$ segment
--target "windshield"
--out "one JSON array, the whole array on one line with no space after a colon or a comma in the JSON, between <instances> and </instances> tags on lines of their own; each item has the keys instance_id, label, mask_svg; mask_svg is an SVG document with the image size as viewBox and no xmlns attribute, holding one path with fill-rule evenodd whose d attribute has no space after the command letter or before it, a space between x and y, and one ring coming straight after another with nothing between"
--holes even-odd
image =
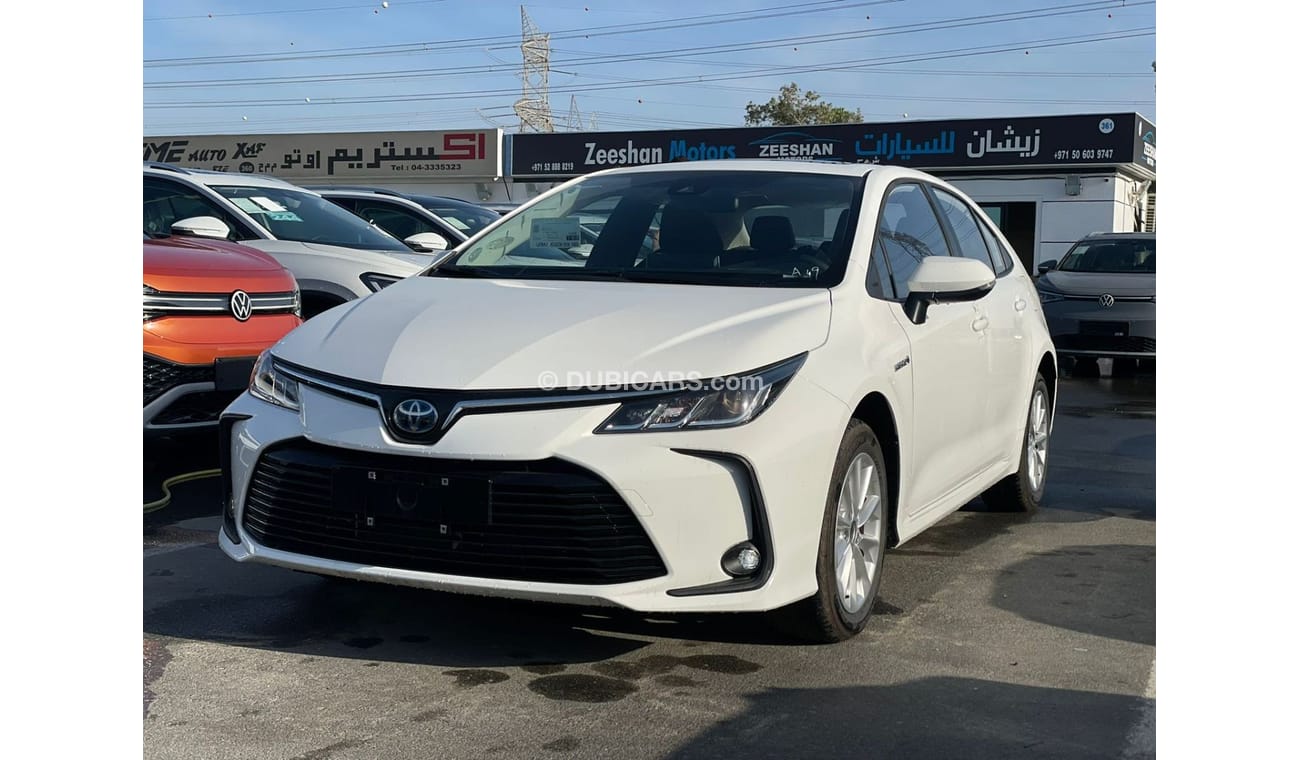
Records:
<instances>
[{"instance_id":1,"label":"windshield","mask_svg":"<svg viewBox=\"0 0 1300 760\"><path fill-rule=\"evenodd\" d=\"M1057 268L1061 271L1105 273L1155 273L1156 243L1154 239L1112 239L1080 242L1068 252Z\"/></svg>"},{"instance_id":2,"label":"windshield","mask_svg":"<svg viewBox=\"0 0 1300 760\"><path fill-rule=\"evenodd\" d=\"M411 252L403 243L351 213L316 195L288 188L231 186L215 186L211 188L222 195L281 240L309 242L369 250Z\"/></svg>"},{"instance_id":3,"label":"windshield","mask_svg":"<svg viewBox=\"0 0 1300 760\"><path fill-rule=\"evenodd\" d=\"M829 287L839 282L846 268L853 224L848 224L861 193L862 178L781 171L659 171L584 177L510 217L427 275L515 278L603 279L766 287Z\"/></svg>"},{"instance_id":4,"label":"windshield","mask_svg":"<svg viewBox=\"0 0 1300 760\"><path fill-rule=\"evenodd\" d=\"M470 237L492 222L499 220L500 215L492 211L468 203L431 196L411 196L411 198Z\"/></svg>"}]
</instances>

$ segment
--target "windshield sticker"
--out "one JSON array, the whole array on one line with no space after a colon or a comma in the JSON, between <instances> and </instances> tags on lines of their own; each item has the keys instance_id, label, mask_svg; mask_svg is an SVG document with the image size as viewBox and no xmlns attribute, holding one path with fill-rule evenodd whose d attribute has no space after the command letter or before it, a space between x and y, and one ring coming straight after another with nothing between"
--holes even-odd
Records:
<instances>
[{"instance_id":1,"label":"windshield sticker","mask_svg":"<svg viewBox=\"0 0 1300 760\"><path fill-rule=\"evenodd\" d=\"M274 211L269 213L268 216L271 221L294 222L302 222L302 220L295 212L287 211Z\"/></svg>"},{"instance_id":2,"label":"windshield sticker","mask_svg":"<svg viewBox=\"0 0 1300 760\"><path fill-rule=\"evenodd\" d=\"M250 199L242 197L237 197L229 199L243 211L250 214L260 214L265 213L265 210L259 206Z\"/></svg>"},{"instance_id":3,"label":"windshield sticker","mask_svg":"<svg viewBox=\"0 0 1300 760\"><path fill-rule=\"evenodd\" d=\"M566 248L577 246L581 243L580 220L575 217L563 217L565 218L533 219L531 228L530 241L532 247L543 247Z\"/></svg>"},{"instance_id":4,"label":"windshield sticker","mask_svg":"<svg viewBox=\"0 0 1300 760\"><path fill-rule=\"evenodd\" d=\"M443 219L460 231L465 231L470 229L469 225L454 217L446 216L442 216Z\"/></svg>"},{"instance_id":5,"label":"windshield sticker","mask_svg":"<svg viewBox=\"0 0 1300 760\"><path fill-rule=\"evenodd\" d=\"M286 212L287 208L273 200L263 196L254 196L249 199L266 211L275 212Z\"/></svg>"}]
</instances>

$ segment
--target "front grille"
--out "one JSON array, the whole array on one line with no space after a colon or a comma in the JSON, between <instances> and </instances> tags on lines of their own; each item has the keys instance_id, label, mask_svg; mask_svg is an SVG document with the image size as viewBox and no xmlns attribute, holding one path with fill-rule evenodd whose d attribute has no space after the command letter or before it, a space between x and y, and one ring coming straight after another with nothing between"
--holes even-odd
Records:
<instances>
[{"instance_id":1,"label":"front grille","mask_svg":"<svg viewBox=\"0 0 1300 760\"><path fill-rule=\"evenodd\" d=\"M175 386L191 383L214 382L215 378L213 365L183 365L170 363L145 354L143 361L143 405L147 405Z\"/></svg>"},{"instance_id":2,"label":"front grille","mask_svg":"<svg viewBox=\"0 0 1300 760\"><path fill-rule=\"evenodd\" d=\"M241 391L205 391L185 394L154 416L149 424L156 425L174 425L216 422L222 411L240 395Z\"/></svg>"},{"instance_id":3,"label":"front grille","mask_svg":"<svg viewBox=\"0 0 1300 760\"><path fill-rule=\"evenodd\" d=\"M267 450L261 457L251 478L242 519L245 531L269 548L334 560L407 570L496 579L581 584L614 584L666 575L666 568L641 524L615 490L597 475L578 466L552 459L530 462L478 462L373 454L296 441ZM334 472L340 467L409 472L491 481L491 524L447 526L414 512L401 516L385 514L369 526L364 506L335 503Z\"/></svg>"},{"instance_id":4,"label":"front grille","mask_svg":"<svg viewBox=\"0 0 1300 760\"><path fill-rule=\"evenodd\" d=\"M1136 336L1076 335L1059 335L1052 338L1057 350L1061 352L1080 351L1134 353L1155 353L1155 338Z\"/></svg>"}]
</instances>

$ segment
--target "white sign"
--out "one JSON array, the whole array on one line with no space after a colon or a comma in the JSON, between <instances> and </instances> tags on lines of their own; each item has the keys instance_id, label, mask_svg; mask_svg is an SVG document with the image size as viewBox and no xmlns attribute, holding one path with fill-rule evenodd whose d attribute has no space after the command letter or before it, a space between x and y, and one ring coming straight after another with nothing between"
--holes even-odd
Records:
<instances>
[{"instance_id":1,"label":"white sign","mask_svg":"<svg viewBox=\"0 0 1300 760\"><path fill-rule=\"evenodd\" d=\"M532 247L571 248L581 244L580 220L576 217L564 217L547 219L533 219L531 223L530 242Z\"/></svg>"},{"instance_id":2,"label":"white sign","mask_svg":"<svg viewBox=\"0 0 1300 760\"><path fill-rule=\"evenodd\" d=\"M291 179L329 180L334 178L380 180L402 177L443 177L497 179L502 175L502 129L476 129L456 131L426 131L314 134L238 135L173 137L146 137L143 142L143 160L164 162L186 167L232 172L270 174Z\"/></svg>"}]
</instances>

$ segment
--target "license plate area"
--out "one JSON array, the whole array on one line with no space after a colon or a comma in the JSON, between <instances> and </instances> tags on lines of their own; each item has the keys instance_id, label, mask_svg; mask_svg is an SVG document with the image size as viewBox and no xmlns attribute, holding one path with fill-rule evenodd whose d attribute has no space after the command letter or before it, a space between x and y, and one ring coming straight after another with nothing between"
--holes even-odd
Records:
<instances>
[{"instance_id":1,"label":"license plate area","mask_svg":"<svg viewBox=\"0 0 1300 760\"><path fill-rule=\"evenodd\" d=\"M1129 324L1125 322L1095 321L1081 321L1079 330L1081 335L1112 337L1127 337L1129 333Z\"/></svg>"},{"instance_id":2,"label":"license plate area","mask_svg":"<svg viewBox=\"0 0 1300 760\"><path fill-rule=\"evenodd\" d=\"M236 357L232 358L217 358L214 365L214 372L215 390L220 391L229 391L244 390L249 386L253 367L256 357Z\"/></svg>"},{"instance_id":3,"label":"license plate area","mask_svg":"<svg viewBox=\"0 0 1300 760\"><path fill-rule=\"evenodd\" d=\"M439 525L443 533L455 528L468 528L492 524L490 479L460 477L409 471L351 467L336 467L333 472L333 505L336 510L364 515L363 527L372 527L395 518Z\"/></svg>"}]
</instances>

